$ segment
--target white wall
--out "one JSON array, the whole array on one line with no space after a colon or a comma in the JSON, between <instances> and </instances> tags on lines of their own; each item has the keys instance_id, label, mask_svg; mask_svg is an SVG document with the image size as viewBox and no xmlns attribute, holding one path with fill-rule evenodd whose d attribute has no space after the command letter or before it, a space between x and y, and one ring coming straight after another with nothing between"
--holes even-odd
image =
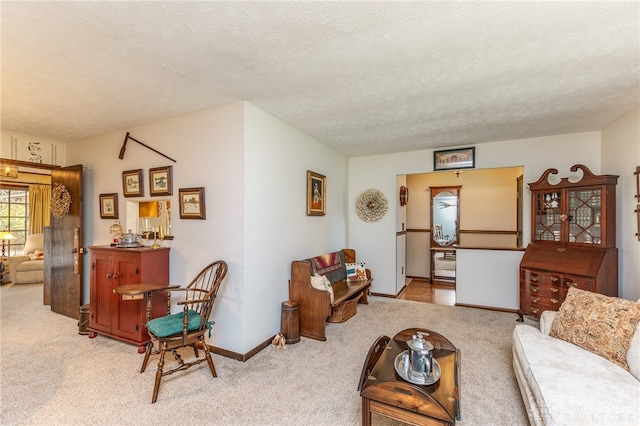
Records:
<instances>
[{"instance_id":1,"label":"white wall","mask_svg":"<svg viewBox=\"0 0 640 426\"><path fill-rule=\"evenodd\" d=\"M458 263L467 267L457 271L456 284L456 303L466 305L515 310L519 309L519 285L513 285L519 282L519 264L525 251L507 250L490 250L458 249L456 254Z\"/></svg>"},{"instance_id":2,"label":"white wall","mask_svg":"<svg viewBox=\"0 0 640 426\"><path fill-rule=\"evenodd\" d=\"M619 175L616 196L617 203L616 218L616 237L619 254L619 295L632 300L638 300L640 296L640 242L635 234L639 232L637 219L634 212L640 200L635 198L636 184L635 168L640 165L640 107L636 107L604 128L602 132L602 173Z\"/></svg>"},{"instance_id":3,"label":"white wall","mask_svg":"<svg viewBox=\"0 0 640 426\"><path fill-rule=\"evenodd\" d=\"M230 266L212 316L215 323L211 344L230 351L245 354L280 331L281 302L288 299L288 283L291 261L345 247L346 223L345 199L347 172L347 158L245 101L113 133L79 142L68 160L71 164L79 162L91 168L85 175L85 245L109 244L108 230L113 221L99 219L98 197L100 193L119 192L121 219L124 214L121 173L125 170L144 168L146 196L135 201L148 200L148 171L150 167L173 165L172 227L175 238L170 244L170 283L184 284L210 261L223 258ZM327 215L323 217L306 217L306 173L309 169L327 176ZM178 188L205 186L207 220L180 220L178 216ZM174 163L129 140L124 160L117 158L127 130L133 137L178 161ZM85 297L88 301L89 269L88 256L85 260Z\"/></svg>"},{"instance_id":4,"label":"white wall","mask_svg":"<svg viewBox=\"0 0 640 426\"><path fill-rule=\"evenodd\" d=\"M172 232L174 239L170 244L170 283L184 285L203 267L214 260L221 259L228 263L229 271L216 303L212 317L216 323L211 344L234 351L242 351L245 301L243 217L244 213L243 175L243 103L225 106L104 135L72 144L67 154L68 164L81 163L91 169L85 173L84 192L85 246L109 244L109 227L114 221L99 218L98 194L118 192L120 217L124 217L124 199L122 195L122 171L142 168L144 172L145 197L125 199L138 201L150 200L148 172L149 168L171 165L173 169L173 195L168 197L172 202ZM180 220L178 212L178 188L205 187L206 220ZM136 139L175 159L175 163L132 141L128 141L124 160L117 158L127 130ZM89 296L89 256L85 256L84 268L85 302Z\"/></svg>"},{"instance_id":5,"label":"white wall","mask_svg":"<svg viewBox=\"0 0 640 426\"><path fill-rule=\"evenodd\" d=\"M244 319L246 326L244 348L251 349L271 337L280 330L281 302L288 300L288 284L292 260L303 259L346 247L346 215L345 198L347 175L347 161L345 156L250 104L245 102L245 237L245 264L246 308ZM326 216L306 216L306 193L307 169L327 177Z\"/></svg>"},{"instance_id":6,"label":"white wall","mask_svg":"<svg viewBox=\"0 0 640 426\"><path fill-rule=\"evenodd\" d=\"M391 211L381 221L374 223L366 223L360 220L355 213L354 205L359 192L371 187L378 188L390 199L396 198L396 175L433 172L433 150L416 151L372 156L353 157L349 159L349 245L358 250L358 257L366 261L375 279L372 286L373 293L394 294L395 274L395 213ZM502 142L485 143L476 145L476 168L480 169L513 166L524 166L524 182L528 183L536 181L547 168L557 168L561 177L570 175L569 167L577 163L586 165L595 173L600 173L600 132L581 133L534 138ZM525 192L524 245L528 244L530 231L530 194L527 186ZM390 203L392 211L395 203Z\"/></svg>"}]
</instances>

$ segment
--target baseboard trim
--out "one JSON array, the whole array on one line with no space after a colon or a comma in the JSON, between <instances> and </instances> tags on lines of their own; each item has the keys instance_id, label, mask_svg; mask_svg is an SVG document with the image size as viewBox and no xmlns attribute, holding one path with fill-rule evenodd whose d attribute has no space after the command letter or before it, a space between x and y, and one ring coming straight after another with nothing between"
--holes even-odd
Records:
<instances>
[{"instance_id":1,"label":"baseboard trim","mask_svg":"<svg viewBox=\"0 0 640 426\"><path fill-rule=\"evenodd\" d=\"M244 362L252 357L271 344L273 337L272 337L259 345L250 351L244 354L239 353L220 348L210 345L208 345L211 352L218 355Z\"/></svg>"},{"instance_id":2,"label":"baseboard trim","mask_svg":"<svg viewBox=\"0 0 640 426\"><path fill-rule=\"evenodd\" d=\"M381 297L392 298L396 299L396 296L388 294L377 293L371 292L370 294L373 296Z\"/></svg>"},{"instance_id":3,"label":"baseboard trim","mask_svg":"<svg viewBox=\"0 0 640 426\"><path fill-rule=\"evenodd\" d=\"M466 307L488 310L503 312L512 313L517 314L518 310L516 309L512 309L495 307L480 305L465 304L459 303L455 303L455 306Z\"/></svg>"}]
</instances>

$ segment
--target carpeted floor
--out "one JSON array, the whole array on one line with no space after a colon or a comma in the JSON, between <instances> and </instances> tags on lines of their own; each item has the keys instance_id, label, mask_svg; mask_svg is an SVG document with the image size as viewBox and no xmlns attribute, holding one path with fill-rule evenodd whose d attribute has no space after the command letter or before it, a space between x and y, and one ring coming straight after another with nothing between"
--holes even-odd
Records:
<instances>
[{"instance_id":1,"label":"carpeted floor","mask_svg":"<svg viewBox=\"0 0 640 426\"><path fill-rule=\"evenodd\" d=\"M5 425L131 425L163 423L170 424L239 425L357 425L361 423L361 400L356 389L364 359L373 341L380 335L392 336L400 330L411 327L422 327L440 332L462 351L461 425L528 425L527 417L512 369L511 336L516 318L514 314L469 308L444 306L373 297L368 305L358 305L358 314L344 324L327 324L327 342L304 339L280 351L269 346L245 363L214 355L218 378L212 378L205 364L164 378L157 403L150 404L155 371L154 358L144 374L139 373L142 356L137 353L137 347L101 336L93 339L78 334L77 321L51 312L48 306L42 306L42 285L2 286L0 291L1 323L1 407L0 424ZM374 416L373 425L393 425L398 424L380 416Z\"/></svg>"}]
</instances>

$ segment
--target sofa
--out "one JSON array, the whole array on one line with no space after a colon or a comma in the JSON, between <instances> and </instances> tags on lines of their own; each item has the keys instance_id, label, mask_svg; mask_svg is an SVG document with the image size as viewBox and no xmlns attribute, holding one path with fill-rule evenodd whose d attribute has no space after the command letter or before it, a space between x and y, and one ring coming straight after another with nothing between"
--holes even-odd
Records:
<instances>
[{"instance_id":1,"label":"sofa","mask_svg":"<svg viewBox=\"0 0 640 426\"><path fill-rule=\"evenodd\" d=\"M640 303L570 288L558 311L546 311L541 314L539 328L525 324L516 325L513 332L513 367L531 425L640 425L640 333L637 328L640 317Z\"/></svg>"},{"instance_id":2,"label":"sofa","mask_svg":"<svg viewBox=\"0 0 640 426\"><path fill-rule=\"evenodd\" d=\"M11 281L14 284L19 284L42 283L44 280L44 239L42 233L28 235L23 250L23 255L14 256L8 257L8 262Z\"/></svg>"}]
</instances>

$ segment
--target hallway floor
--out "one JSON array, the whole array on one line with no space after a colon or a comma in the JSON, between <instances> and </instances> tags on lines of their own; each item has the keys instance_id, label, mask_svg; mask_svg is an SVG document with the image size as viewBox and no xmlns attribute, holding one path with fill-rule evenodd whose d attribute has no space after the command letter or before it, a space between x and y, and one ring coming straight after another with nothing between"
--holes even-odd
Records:
<instances>
[{"instance_id":1,"label":"hallway floor","mask_svg":"<svg viewBox=\"0 0 640 426\"><path fill-rule=\"evenodd\" d=\"M397 298L406 300L450 306L455 306L455 288L433 285L428 280L416 279L412 279L410 283L405 288Z\"/></svg>"}]
</instances>

